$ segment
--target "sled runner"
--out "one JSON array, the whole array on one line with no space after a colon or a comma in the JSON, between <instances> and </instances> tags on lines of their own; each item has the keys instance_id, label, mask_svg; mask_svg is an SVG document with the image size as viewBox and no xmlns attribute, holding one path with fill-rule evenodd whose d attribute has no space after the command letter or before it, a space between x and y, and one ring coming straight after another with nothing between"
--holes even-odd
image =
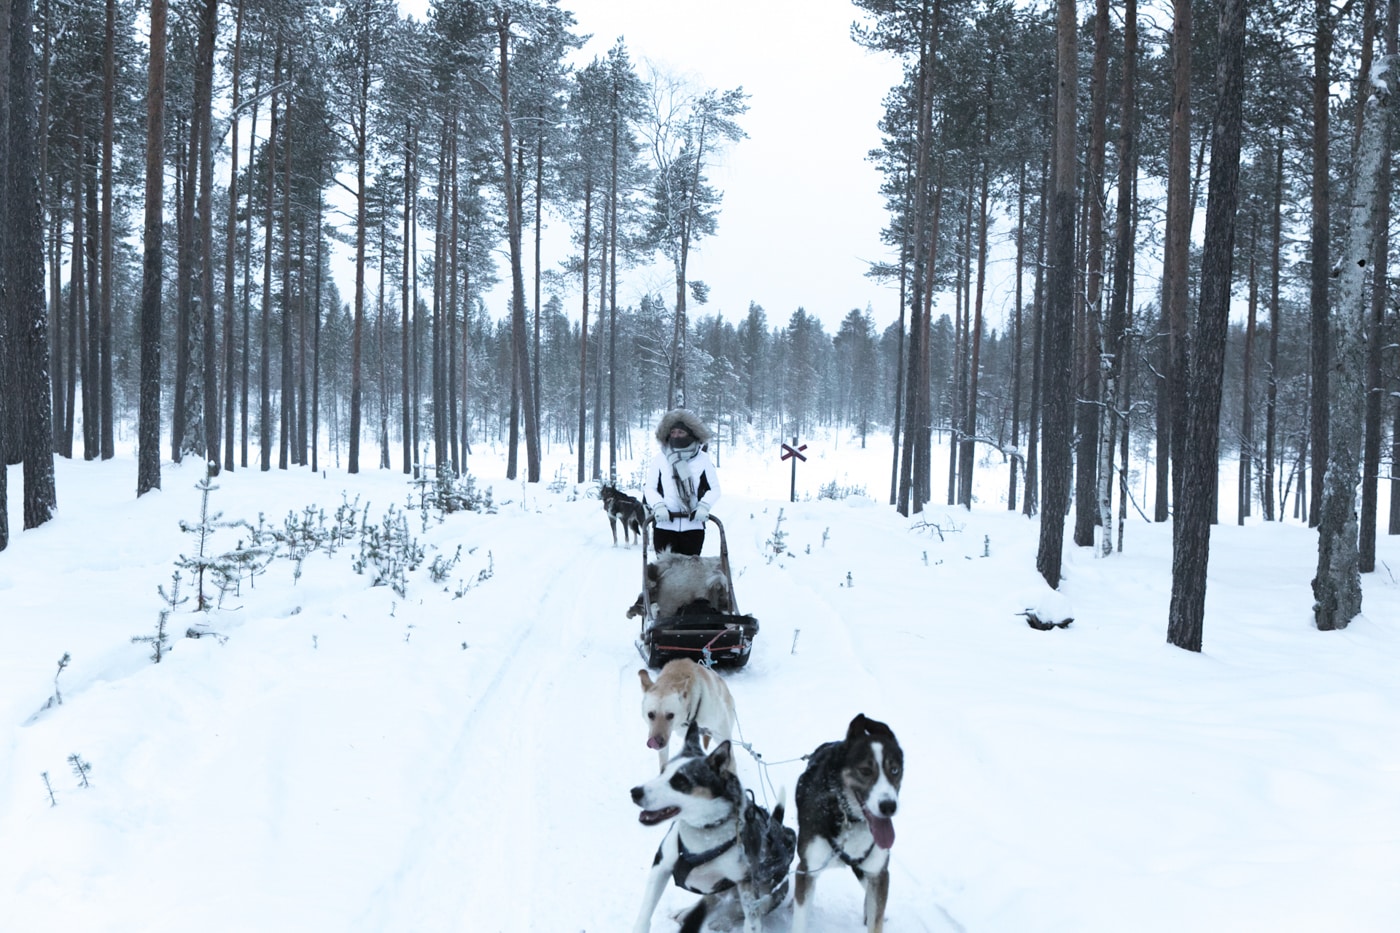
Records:
<instances>
[{"instance_id":1,"label":"sled runner","mask_svg":"<svg viewBox=\"0 0 1400 933\"><path fill-rule=\"evenodd\" d=\"M724 525L713 513L707 517L719 531L719 557L694 557L663 552L653 561L647 560L654 520L649 516L644 524L642 539L643 583L640 599L641 631L636 647L650 668L661 668L669 659L686 658L708 665L738 668L747 663L759 623L753 616L740 614L735 600Z\"/></svg>"}]
</instances>

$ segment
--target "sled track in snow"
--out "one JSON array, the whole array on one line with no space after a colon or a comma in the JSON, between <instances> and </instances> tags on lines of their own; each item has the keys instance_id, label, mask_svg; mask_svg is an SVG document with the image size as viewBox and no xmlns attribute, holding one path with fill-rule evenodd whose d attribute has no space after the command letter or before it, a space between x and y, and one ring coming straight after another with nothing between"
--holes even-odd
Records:
<instances>
[{"instance_id":1,"label":"sled track in snow","mask_svg":"<svg viewBox=\"0 0 1400 933\"><path fill-rule=\"evenodd\" d=\"M428 781L421 810L430 815L408 834L400 862L375 893L358 930L544 929L520 915L505 921L492 919L492 910L505 908L495 893L518 888L520 877L550 878L548 863L571 844L549 822L580 776L560 773L559 762L571 741L591 742L601 722L615 733L612 710L594 710L578 700L598 695L597 686L576 686L582 680L616 681L616 665L602 658L586 660L591 637L616 625L617 654L631 653L631 631L621 614L630 594L616 591L617 562L639 559L637 550L601 546L582 529L562 523L542 530L541 546L525 567L497 568L497 583L520 592L520 613L496 624L512 625L516 637L467 711L450 725L456 734L441 771ZM570 817L566 824L572 833L577 822Z\"/></svg>"}]
</instances>

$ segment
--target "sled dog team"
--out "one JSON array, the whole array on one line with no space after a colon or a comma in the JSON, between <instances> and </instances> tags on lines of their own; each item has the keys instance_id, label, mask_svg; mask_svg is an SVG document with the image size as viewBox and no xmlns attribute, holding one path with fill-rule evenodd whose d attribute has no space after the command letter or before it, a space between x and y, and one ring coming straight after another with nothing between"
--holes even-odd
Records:
<instances>
[{"instance_id":1,"label":"sled dog team","mask_svg":"<svg viewBox=\"0 0 1400 933\"><path fill-rule=\"evenodd\" d=\"M725 908L732 922L742 916L744 933L761 933L763 916L784 901L793 855L797 855L792 931L805 933L815 881L827 867L849 866L865 889L864 916L867 933L882 932L889 885L889 858L894 839L893 821L903 774L903 754L889 726L860 714L850 722L844 739L823 744L810 754L796 785L797 832L783 825L785 799L781 793L771 813L758 805L736 776L731 741L735 723L735 703L722 677L688 658L669 661L654 681L646 669L639 670L649 747L659 752L660 774L630 791L644 826L672 822L657 851L633 931L647 933L668 878L681 888L704 896L683 918L680 933L699 933L708 915ZM683 750L672 758L668 754L672 732L685 736Z\"/></svg>"}]
</instances>

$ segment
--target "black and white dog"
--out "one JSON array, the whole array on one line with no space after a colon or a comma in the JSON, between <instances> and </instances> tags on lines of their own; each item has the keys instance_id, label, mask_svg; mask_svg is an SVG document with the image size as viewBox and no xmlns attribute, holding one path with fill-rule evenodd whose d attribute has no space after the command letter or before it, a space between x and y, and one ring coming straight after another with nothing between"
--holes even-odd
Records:
<instances>
[{"instance_id":1,"label":"black and white dog","mask_svg":"<svg viewBox=\"0 0 1400 933\"><path fill-rule=\"evenodd\" d=\"M889 726L859 714L851 721L844 741L823 743L809 757L809 763L795 786L799 828L793 933L805 933L816 875L839 860L852 868L865 890L864 920L868 933L882 932L889 885L889 857L895 836L892 819L896 812L903 773L903 753Z\"/></svg>"},{"instance_id":2,"label":"black and white dog","mask_svg":"<svg viewBox=\"0 0 1400 933\"><path fill-rule=\"evenodd\" d=\"M640 542L642 524L646 517L645 507L641 501L622 492L612 485L602 485L600 492L604 508L609 520L615 546L618 538L618 522L622 523L624 544L629 543L634 538Z\"/></svg>"},{"instance_id":3,"label":"black and white dog","mask_svg":"<svg viewBox=\"0 0 1400 933\"><path fill-rule=\"evenodd\" d=\"M680 933L697 933L721 896L735 890L743 917L745 933L760 933L764 915L782 902L787 892L787 878L795 848L796 832L782 824L784 807L781 797L771 814L744 791L734 770L730 741L722 742L707 756L701 747L699 727L691 723L683 751L669 762L659 776L631 790L633 801L641 808L640 823L650 826L675 818L657 852L635 926L635 933L646 933L669 876L682 888L705 896L684 918Z\"/></svg>"}]
</instances>

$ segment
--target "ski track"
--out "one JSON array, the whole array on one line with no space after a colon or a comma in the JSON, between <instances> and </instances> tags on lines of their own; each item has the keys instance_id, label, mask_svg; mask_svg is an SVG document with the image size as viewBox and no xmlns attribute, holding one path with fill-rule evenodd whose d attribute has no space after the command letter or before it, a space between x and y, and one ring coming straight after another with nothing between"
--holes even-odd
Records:
<instances>
[{"instance_id":1,"label":"ski track","mask_svg":"<svg viewBox=\"0 0 1400 933\"><path fill-rule=\"evenodd\" d=\"M640 576L640 548L613 547L603 516L583 521L577 509L567 508L543 517L539 548L524 566L497 568L498 583L520 591L519 616L498 621L516 631L514 648L501 660L489 683L457 723L455 743L425 795L424 820L408 834L402 863L374 895L356 929L483 930L481 915L501 917L500 930L560 929L561 917L578 917L588 911L587 903L568 905L567 891L595 901L619 884L606 870L620 828L636 822L627 790L654 768L654 752L645 749L640 715L633 724L622 715L632 699L624 690L635 677L632 621L622 617L631 595L615 581ZM517 889L521 878L538 878L542 897L503 911L497 892ZM577 836L579 814L592 815L599 850L591 853ZM617 696L616 708L596 709L578 697ZM624 735L619 722L635 726Z\"/></svg>"}]
</instances>

